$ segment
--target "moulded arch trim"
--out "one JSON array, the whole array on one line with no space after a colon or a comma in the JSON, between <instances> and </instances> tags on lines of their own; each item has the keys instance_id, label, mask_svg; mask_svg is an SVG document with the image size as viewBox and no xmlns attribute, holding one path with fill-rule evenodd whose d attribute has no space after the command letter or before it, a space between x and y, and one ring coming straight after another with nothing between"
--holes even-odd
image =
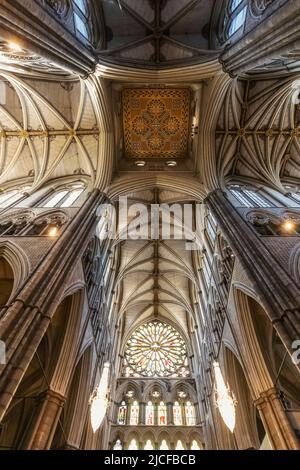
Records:
<instances>
[{"instance_id":1,"label":"moulded arch trim","mask_svg":"<svg viewBox=\"0 0 300 470\"><path fill-rule=\"evenodd\" d=\"M174 447L176 448L177 444L178 441L180 440L184 448L184 449L188 450L187 448L188 432L185 432L181 430L175 433L173 440Z\"/></svg>"},{"instance_id":2,"label":"moulded arch trim","mask_svg":"<svg viewBox=\"0 0 300 470\"><path fill-rule=\"evenodd\" d=\"M225 338L222 340L223 348L223 352L225 348L230 350L236 357L237 359L240 363L244 371L244 366L243 366L241 357L237 348L232 342Z\"/></svg>"},{"instance_id":3,"label":"moulded arch trim","mask_svg":"<svg viewBox=\"0 0 300 470\"><path fill-rule=\"evenodd\" d=\"M57 306L59 306L65 299L69 297L71 298L71 302L68 314L68 319L64 336L60 350L56 368L52 376L50 385L57 391L64 394L76 363L80 345L79 343L81 327L82 312L84 305L84 289L79 289L71 295L65 296L62 297Z\"/></svg>"},{"instance_id":4,"label":"moulded arch trim","mask_svg":"<svg viewBox=\"0 0 300 470\"><path fill-rule=\"evenodd\" d=\"M85 287L85 283L83 280L79 280L67 287L63 294L63 299L69 296L71 296L79 292L79 291L83 291Z\"/></svg>"},{"instance_id":5,"label":"moulded arch trim","mask_svg":"<svg viewBox=\"0 0 300 470\"><path fill-rule=\"evenodd\" d=\"M116 398L117 403L120 403L124 398L123 396L126 390L130 388L134 390L135 394L133 400L134 402L135 400L139 403L142 399L142 395L140 391L140 387L133 381L129 379L127 380L129 381L124 381L117 391Z\"/></svg>"},{"instance_id":6,"label":"moulded arch trim","mask_svg":"<svg viewBox=\"0 0 300 470\"><path fill-rule=\"evenodd\" d=\"M298 243L292 250L292 251L289 258L289 271L292 276L296 281L299 285L300 283L300 243Z\"/></svg>"},{"instance_id":7,"label":"moulded arch trim","mask_svg":"<svg viewBox=\"0 0 300 470\"><path fill-rule=\"evenodd\" d=\"M16 290L20 287L21 283L25 281L29 274L31 269L31 267L29 259L25 252L16 244L10 240L0 241L0 256L4 258L11 267L14 277L13 287L9 302L13 295L15 295Z\"/></svg>"},{"instance_id":8,"label":"moulded arch trim","mask_svg":"<svg viewBox=\"0 0 300 470\"><path fill-rule=\"evenodd\" d=\"M227 342L223 341L223 347L224 367L226 372L231 373L228 369L228 352L232 353L238 363L243 371L244 377L251 393L251 396L254 397L254 390L251 382L246 371L245 366L242 359L240 355L230 342L226 341Z\"/></svg>"},{"instance_id":9,"label":"moulded arch trim","mask_svg":"<svg viewBox=\"0 0 300 470\"><path fill-rule=\"evenodd\" d=\"M248 299L248 296L253 299L264 309L264 308L253 289L247 288L243 285L241 285L242 289L235 284L233 292L235 308L239 326L241 333L241 339L243 342L244 355L245 353L244 362L245 364L244 373L247 369L246 377L249 376L249 380L251 383L255 398L257 398L264 391L273 387L272 371L266 362L262 351L259 342L255 329Z\"/></svg>"},{"instance_id":10,"label":"moulded arch trim","mask_svg":"<svg viewBox=\"0 0 300 470\"><path fill-rule=\"evenodd\" d=\"M126 432L126 437L127 447L129 446L133 438L134 439L135 439L137 443L138 446L140 441L140 436L138 432L133 430L130 430L128 434Z\"/></svg>"},{"instance_id":11,"label":"moulded arch trim","mask_svg":"<svg viewBox=\"0 0 300 470\"><path fill-rule=\"evenodd\" d=\"M146 173L141 173L138 181L134 180L127 175L123 177L114 180L110 186L105 191L112 200L115 200L119 197L131 193L133 189L136 192L148 189L153 189L157 187L164 189L172 189L176 188L176 191L181 192L190 196L194 199L201 201L206 197L207 193L201 182L194 178L183 178L185 177L178 178L178 175L159 175L161 174L150 175Z\"/></svg>"},{"instance_id":12,"label":"moulded arch trim","mask_svg":"<svg viewBox=\"0 0 300 470\"><path fill-rule=\"evenodd\" d=\"M44 219L48 217L55 216L53 215L63 218L61 219L65 219L65 222L63 223L67 223L69 221L70 217L67 212L63 210L60 208L51 208L53 209L48 209L48 210L42 213L36 215L36 217L34 220L34 222L36 222L41 219Z\"/></svg>"},{"instance_id":13,"label":"moulded arch trim","mask_svg":"<svg viewBox=\"0 0 300 470\"><path fill-rule=\"evenodd\" d=\"M194 406L198 401L196 390L194 389L192 385L183 380L179 380L174 384L173 389L171 395L171 399L173 403L179 400L178 396L177 395L178 390L181 389L187 392L189 396L185 398L184 401L191 401Z\"/></svg>"},{"instance_id":14,"label":"moulded arch trim","mask_svg":"<svg viewBox=\"0 0 300 470\"><path fill-rule=\"evenodd\" d=\"M150 393L152 389L158 389L161 391L161 395L158 399L157 398L158 402L163 401L166 405L166 403L168 392L167 388L166 383L161 380L154 379L154 380L149 383L146 384L142 397L147 402L149 398L150 400L149 393ZM152 402L153 401L155 399L151 398Z\"/></svg>"},{"instance_id":15,"label":"moulded arch trim","mask_svg":"<svg viewBox=\"0 0 300 470\"><path fill-rule=\"evenodd\" d=\"M171 443L172 435L172 430L169 430L167 427L165 428L162 427L162 428L158 433L157 437L159 445L160 443L161 445L161 441L165 439L170 447Z\"/></svg>"},{"instance_id":16,"label":"moulded arch trim","mask_svg":"<svg viewBox=\"0 0 300 470\"><path fill-rule=\"evenodd\" d=\"M252 287L248 286L243 283L237 282L236 281L232 284L234 295L235 303L236 305L236 298L235 293L236 291L240 291L250 297L254 300L261 304L261 303L260 299L258 295Z\"/></svg>"},{"instance_id":17,"label":"moulded arch trim","mask_svg":"<svg viewBox=\"0 0 300 470\"><path fill-rule=\"evenodd\" d=\"M151 440L152 444L154 445L156 441L156 439L155 432L149 429L145 428L142 432L143 446L147 443L146 442L148 439Z\"/></svg>"}]
</instances>

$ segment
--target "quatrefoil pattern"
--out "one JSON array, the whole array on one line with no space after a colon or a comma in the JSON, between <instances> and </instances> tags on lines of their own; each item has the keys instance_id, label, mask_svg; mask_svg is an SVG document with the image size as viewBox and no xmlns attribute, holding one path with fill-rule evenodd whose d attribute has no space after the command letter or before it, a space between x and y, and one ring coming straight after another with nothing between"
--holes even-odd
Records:
<instances>
[{"instance_id":1,"label":"quatrefoil pattern","mask_svg":"<svg viewBox=\"0 0 300 470\"><path fill-rule=\"evenodd\" d=\"M123 121L125 148L125 157L130 158L183 158L187 155L188 141L190 98L190 92L188 88L176 89L156 89L125 89L123 92Z\"/></svg>"}]
</instances>

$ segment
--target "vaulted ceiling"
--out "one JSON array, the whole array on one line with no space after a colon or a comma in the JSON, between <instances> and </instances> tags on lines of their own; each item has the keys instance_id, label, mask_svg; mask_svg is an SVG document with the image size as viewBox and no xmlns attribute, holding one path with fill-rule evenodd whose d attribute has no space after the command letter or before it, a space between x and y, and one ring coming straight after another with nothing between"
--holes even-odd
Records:
<instances>
[{"instance_id":1,"label":"vaulted ceiling","mask_svg":"<svg viewBox=\"0 0 300 470\"><path fill-rule=\"evenodd\" d=\"M2 187L5 183L15 181L19 184L26 182L32 184L32 190L44 184L47 180L72 175L87 175L94 181L99 163L99 126L91 98L85 82L77 79L65 81L42 81L19 77L7 72L2 72L0 79L1 94L0 105L0 183Z\"/></svg>"},{"instance_id":2,"label":"vaulted ceiling","mask_svg":"<svg viewBox=\"0 0 300 470\"><path fill-rule=\"evenodd\" d=\"M210 22L215 0L102 0L102 14L106 29L106 40L103 48L99 53L100 59L107 61L140 66L168 67L185 63L197 63L206 62L217 57L219 53L211 48L210 33Z\"/></svg>"},{"instance_id":3,"label":"vaulted ceiling","mask_svg":"<svg viewBox=\"0 0 300 470\"><path fill-rule=\"evenodd\" d=\"M126 332L140 322L152 317L168 320L178 324L186 334L196 324L195 302L200 286L197 259L198 253L187 249L186 240L165 240L161 238L154 240L150 240L150 225L145 229L149 230L149 238L144 240L127 239L122 241L117 238L115 245L121 244L121 252L119 272L116 281L116 285L120 293L119 316L124 320L123 324ZM128 201L128 209L137 202L144 203L147 207L152 203L169 203L189 201L186 195L171 190L146 190L129 194ZM140 215L137 214L128 221L131 226ZM176 219L171 215L171 224L177 224ZM122 225L121 234L126 227Z\"/></svg>"},{"instance_id":4,"label":"vaulted ceiling","mask_svg":"<svg viewBox=\"0 0 300 470\"><path fill-rule=\"evenodd\" d=\"M216 130L216 139L217 171L221 179L242 178L256 180L280 189L282 180L288 181L289 178L300 178L300 118L299 97L299 81L295 75L280 79L257 80L233 81L230 86L219 117Z\"/></svg>"}]
</instances>

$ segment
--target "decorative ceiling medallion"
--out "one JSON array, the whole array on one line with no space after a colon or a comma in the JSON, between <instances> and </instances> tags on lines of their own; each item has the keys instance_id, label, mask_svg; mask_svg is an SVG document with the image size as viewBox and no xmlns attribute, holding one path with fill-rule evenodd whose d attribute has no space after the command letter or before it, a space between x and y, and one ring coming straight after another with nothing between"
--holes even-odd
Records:
<instances>
[{"instance_id":1,"label":"decorative ceiling medallion","mask_svg":"<svg viewBox=\"0 0 300 470\"><path fill-rule=\"evenodd\" d=\"M125 149L125 158L183 158L187 156L189 131L190 90L187 88L164 89L154 88L140 88L138 89L124 89L122 98L123 104L123 122Z\"/></svg>"}]
</instances>

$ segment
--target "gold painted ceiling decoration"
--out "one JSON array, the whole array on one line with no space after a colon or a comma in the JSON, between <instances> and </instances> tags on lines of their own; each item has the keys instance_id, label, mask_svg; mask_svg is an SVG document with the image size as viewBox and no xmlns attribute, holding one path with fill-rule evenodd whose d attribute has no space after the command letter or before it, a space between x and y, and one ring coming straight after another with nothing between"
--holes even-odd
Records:
<instances>
[{"instance_id":1,"label":"gold painted ceiling decoration","mask_svg":"<svg viewBox=\"0 0 300 470\"><path fill-rule=\"evenodd\" d=\"M123 89L123 122L125 153L125 158L182 158L187 157L189 130L190 90L186 88L168 89L146 88L138 89Z\"/></svg>"}]
</instances>

